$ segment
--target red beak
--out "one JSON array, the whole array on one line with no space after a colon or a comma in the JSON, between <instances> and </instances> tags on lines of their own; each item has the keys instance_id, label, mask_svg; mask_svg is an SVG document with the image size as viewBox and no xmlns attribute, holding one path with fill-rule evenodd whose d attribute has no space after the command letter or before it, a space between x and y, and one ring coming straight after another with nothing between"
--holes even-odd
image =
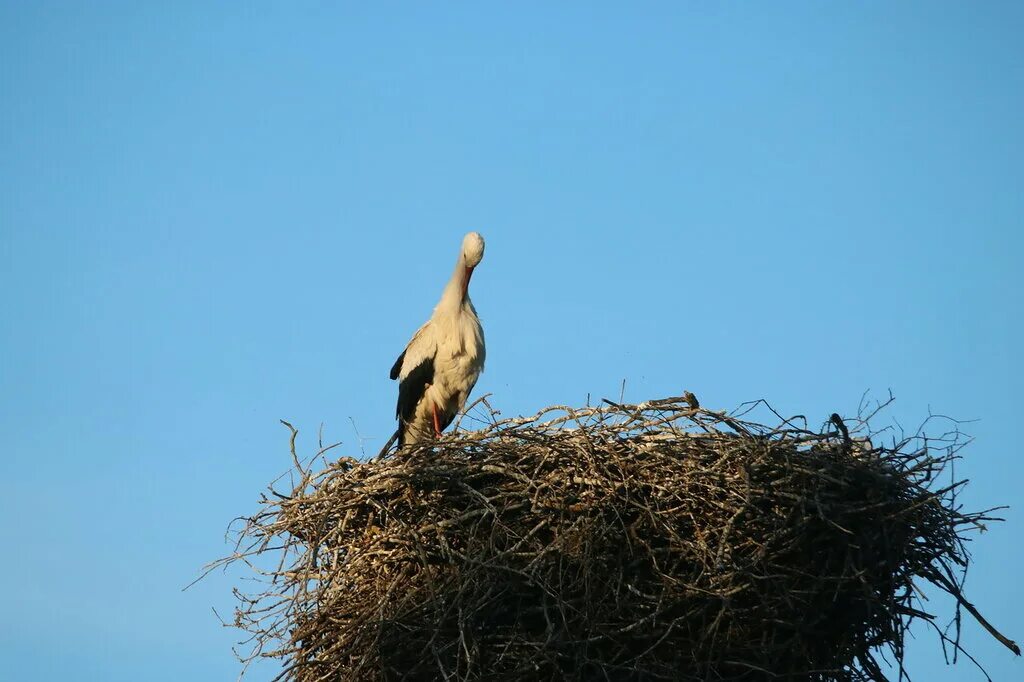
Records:
<instances>
[{"instance_id":1,"label":"red beak","mask_svg":"<svg viewBox=\"0 0 1024 682\"><path fill-rule=\"evenodd\" d=\"M465 276L462 289L462 295L463 301L466 297L468 292L468 288L472 274L474 269L471 267L465 267Z\"/></svg>"}]
</instances>

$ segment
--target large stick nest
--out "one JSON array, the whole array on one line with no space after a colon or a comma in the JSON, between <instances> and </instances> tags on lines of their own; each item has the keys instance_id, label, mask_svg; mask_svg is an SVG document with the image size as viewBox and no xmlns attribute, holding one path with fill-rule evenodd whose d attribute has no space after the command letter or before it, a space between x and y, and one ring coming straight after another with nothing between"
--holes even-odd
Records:
<instances>
[{"instance_id":1,"label":"large stick nest","mask_svg":"<svg viewBox=\"0 0 1024 682\"><path fill-rule=\"evenodd\" d=\"M291 489L264 498L260 513L245 519L233 557L257 569L259 589L239 595L235 625L251 633L253 649L242 658L280 657L286 680L760 680L764 679L843 680L885 679L876 657L888 651L901 672L906 631L914 619L935 620L921 609L918 588L929 583L957 599L954 632L935 624L944 651L959 651L959 609L964 607L1009 648L1017 646L995 631L960 594L967 561L963 534L991 519L988 513L964 513L955 498L961 485L947 469L965 440L955 427L937 439L886 435L889 447L873 444L864 419L833 419L818 433L791 419L771 428L703 409L689 396L633 405L605 404L584 409L550 408L535 417L490 422L477 431L456 431L433 445L360 462L346 457L330 463L322 446L316 466L304 466L296 455Z\"/></svg>"}]
</instances>

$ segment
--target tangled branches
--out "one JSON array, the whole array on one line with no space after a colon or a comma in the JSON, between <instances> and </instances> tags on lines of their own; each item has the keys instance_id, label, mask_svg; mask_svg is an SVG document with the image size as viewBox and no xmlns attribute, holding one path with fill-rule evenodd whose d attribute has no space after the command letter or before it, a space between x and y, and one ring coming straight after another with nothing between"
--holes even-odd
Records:
<instances>
[{"instance_id":1,"label":"tangled branches","mask_svg":"<svg viewBox=\"0 0 1024 682\"><path fill-rule=\"evenodd\" d=\"M260 575L260 591L239 595L235 624L252 635L249 658L278 656L285 665L278 679L301 681L348 679L659 680L885 680L876 656L887 650L902 671L904 637L912 620L935 618L922 610L916 589L927 582L950 594L1009 648L1017 646L994 630L960 594L960 576L968 561L963 534L991 519L988 512L964 513L955 500L962 481L940 485L940 476L965 441L957 430L936 441L919 435L880 446L869 440L866 418L845 422L835 415L820 434L786 419L775 429L704 409L691 395L634 405L606 404L583 409L551 408L533 417L495 421L474 432L458 431L434 445L362 462L344 457L315 472L295 458L297 481L288 493L274 492L239 532L237 551L224 562L245 562ZM935 627L944 646L959 650L958 633Z\"/></svg>"}]
</instances>

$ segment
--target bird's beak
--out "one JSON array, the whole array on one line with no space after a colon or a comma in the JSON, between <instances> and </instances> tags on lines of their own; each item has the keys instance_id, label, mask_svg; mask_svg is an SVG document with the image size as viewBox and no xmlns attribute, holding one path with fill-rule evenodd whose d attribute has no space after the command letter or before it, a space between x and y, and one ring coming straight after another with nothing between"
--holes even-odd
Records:
<instances>
[{"instance_id":1,"label":"bird's beak","mask_svg":"<svg viewBox=\"0 0 1024 682\"><path fill-rule=\"evenodd\" d=\"M468 288L470 281L474 268L472 267L465 267L465 275L463 283L462 291L462 295L463 301L466 297L468 292Z\"/></svg>"}]
</instances>

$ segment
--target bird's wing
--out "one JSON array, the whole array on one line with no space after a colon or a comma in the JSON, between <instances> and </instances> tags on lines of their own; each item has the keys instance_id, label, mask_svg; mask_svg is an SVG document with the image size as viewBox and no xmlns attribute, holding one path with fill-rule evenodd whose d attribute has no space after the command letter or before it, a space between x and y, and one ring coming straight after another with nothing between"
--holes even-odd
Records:
<instances>
[{"instance_id":1,"label":"bird's wing","mask_svg":"<svg viewBox=\"0 0 1024 682\"><path fill-rule=\"evenodd\" d=\"M431 324L427 322L415 333L409 343L392 368L390 375L392 379L399 379L399 394L396 409L396 415L402 423L411 419L420 400L423 396L427 386L433 382L434 372L434 358L436 354L437 345Z\"/></svg>"},{"instance_id":2,"label":"bird's wing","mask_svg":"<svg viewBox=\"0 0 1024 682\"><path fill-rule=\"evenodd\" d=\"M405 359L406 353L405 349L398 357L390 371L390 379L394 380L398 378L401 372L401 369Z\"/></svg>"},{"instance_id":3,"label":"bird's wing","mask_svg":"<svg viewBox=\"0 0 1024 682\"><path fill-rule=\"evenodd\" d=\"M391 380L403 379L426 359L432 359L436 353L436 341L433 327L429 320L416 331L392 367L390 373Z\"/></svg>"},{"instance_id":4,"label":"bird's wing","mask_svg":"<svg viewBox=\"0 0 1024 682\"><path fill-rule=\"evenodd\" d=\"M396 408L396 415L403 425L408 422L414 417L417 406L424 395L428 386L433 383L434 369L434 361L432 357L425 360L410 372L399 384L399 393Z\"/></svg>"}]
</instances>

